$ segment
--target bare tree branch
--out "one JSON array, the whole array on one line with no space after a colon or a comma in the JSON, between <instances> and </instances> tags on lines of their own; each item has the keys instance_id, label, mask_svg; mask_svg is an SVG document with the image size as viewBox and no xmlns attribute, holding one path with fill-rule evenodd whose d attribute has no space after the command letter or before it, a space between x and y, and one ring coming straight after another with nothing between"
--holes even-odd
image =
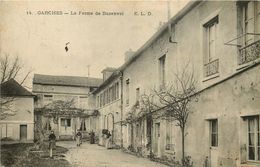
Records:
<instances>
[{"instance_id":1,"label":"bare tree branch","mask_svg":"<svg viewBox=\"0 0 260 167\"><path fill-rule=\"evenodd\" d=\"M7 54L2 55L4 56L0 55L0 76L1 84L11 79L21 78L21 73L23 69L23 67L20 59L18 56L14 57L9 56L8 54ZM1 109L0 114L0 120L12 115L13 115L17 112L12 109L13 108L12 105L15 98L11 97L1 97L0 100ZM23 84L26 80L32 71L31 69L29 72L27 72L25 76L22 80L21 84Z\"/></svg>"},{"instance_id":2,"label":"bare tree branch","mask_svg":"<svg viewBox=\"0 0 260 167\"><path fill-rule=\"evenodd\" d=\"M13 97L1 97L0 100L0 120L2 120L10 116L11 116L15 115L17 111L13 108L13 104L15 100L15 98Z\"/></svg>"}]
</instances>

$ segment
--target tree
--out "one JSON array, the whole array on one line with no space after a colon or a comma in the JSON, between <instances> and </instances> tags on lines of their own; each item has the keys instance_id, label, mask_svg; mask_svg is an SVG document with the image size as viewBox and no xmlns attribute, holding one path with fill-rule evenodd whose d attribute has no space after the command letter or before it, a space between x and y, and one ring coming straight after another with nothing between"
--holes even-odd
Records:
<instances>
[{"instance_id":1,"label":"tree","mask_svg":"<svg viewBox=\"0 0 260 167\"><path fill-rule=\"evenodd\" d=\"M190 112L191 114L190 106L191 102L195 97L196 99L196 79L195 79L193 71L189 72L188 69L190 69L186 66L182 71L175 74L175 78L174 83L167 87L168 86L166 86L160 90L159 91L155 90L155 93L159 99L160 104L162 105L165 111L164 116L168 118L173 118L173 120L177 122L176 126L180 127L182 139L182 163L184 163L185 157L185 130L187 122Z\"/></svg>"},{"instance_id":2,"label":"tree","mask_svg":"<svg viewBox=\"0 0 260 167\"><path fill-rule=\"evenodd\" d=\"M64 116L73 117L83 115L84 110L79 108L76 108L75 105L75 100L73 99L69 100L64 100L66 101L60 100L56 100L48 104L41 108L37 109L38 110L42 112L42 115L49 117L55 118L54 119L54 123L56 123L57 125L59 115L60 116Z\"/></svg>"},{"instance_id":3,"label":"tree","mask_svg":"<svg viewBox=\"0 0 260 167\"><path fill-rule=\"evenodd\" d=\"M23 68L21 61L18 56L17 56L12 59L9 55L5 54L4 56L0 56L0 80L1 84L13 78L14 79L19 77L17 76L21 77ZM15 97L1 97L0 100L0 108L1 106L0 115L0 120L4 119L9 116L15 115L16 111L16 110L13 109L13 103L15 99ZM31 70L26 73L26 74L22 79L20 83L22 85L26 80L31 72Z\"/></svg>"},{"instance_id":4,"label":"tree","mask_svg":"<svg viewBox=\"0 0 260 167\"><path fill-rule=\"evenodd\" d=\"M141 95L140 102L140 107L141 115L144 116L147 121L147 132L148 142L148 146L150 150L150 158L153 158L152 146L152 142L153 122L153 118L152 113L160 108L160 107L155 104L154 99L154 94L152 93L150 94L145 94Z\"/></svg>"},{"instance_id":5,"label":"tree","mask_svg":"<svg viewBox=\"0 0 260 167\"><path fill-rule=\"evenodd\" d=\"M19 77L18 76L22 79L21 80L20 84L22 85L28 77L32 71L30 70L23 76L25 77L21 77L24 66L23 66L21 61L19 57L17 56L13 58L11 57L7 54L3 55L5 56L0 56L0 76L1 84L6 81L10 80L11 78L15 79Z\"/></svg>"},{"instance_id":6,"label":"tree","mask_svg":"<svg viewBox=\"0 0 260 167\"><path fill-rule=\"evenodd\" d=\"M1 106L0 115L0 120L2 120L10 116L12 116L16 114L16 110L14 110L12 106L13 106L13 103L15 99L14 97L1 97L0 100L0 108Z\"/></svg>"},{"instance_id":7,"label":"tree","mask_svg":"<svg viewBox=\"0 0 260 167\"><path fill-rule=\"evenodd\" d=\"M129 123L131 127L131 140L133 140L133 124L139 120L143 119L147 121L147 136L148 142L146 147L149 148L149 154L150 158L153 158L152 145L152 136L153 128L152 130L153 124L153 118L152 114L160 108L160 107L155 104L157 103L154 103L154 98L155 94L151 93L149 94L143 94L140 96L140 100L135 103L132 107L126 118L127 123ZM133 143L133 141L130 142Z\"/></svg>"},{"instance_id":8,"label":"tree","mask_svg":"<svg viewBox=\"0 0 260 167\"><path fill-rule=\"evenodd\" d=\"M80 116L84 115L84 110L75 107L75 100L73 99L69 100L57 100L50 102L52 103L47 104L42 107L38 108L35 109L36 113L37 121L35 126L36 128L35 127L36 134L35 132L36 138L36 143L41 149L44 144L44 141L45 135L48 130L50 130L48 126L43 125L44 120L43 117L48 120L46 123L50 124L50 118L53 118L53 122L54 124L58 124L58 120L59 116L72 117Z\"/></svg>"}]
</instances>

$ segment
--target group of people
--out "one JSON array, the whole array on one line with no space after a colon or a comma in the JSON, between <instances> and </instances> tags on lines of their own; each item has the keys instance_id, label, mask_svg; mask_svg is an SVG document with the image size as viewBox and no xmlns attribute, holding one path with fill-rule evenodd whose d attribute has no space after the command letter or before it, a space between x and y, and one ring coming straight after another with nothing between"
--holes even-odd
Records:
<instances>
[{"instance_id":1,"label":"group of people","mask_svg":"<svg viewBox=\"0 0 260 167\"><path fill-rule=\"evenodd\" d=\"M56 137L53 130L52 132L51 130L51 132L49 136L49 147L51 151L53 151L51 150L55 147L56 143L55 145L56 141ZM77 132L75 136L76 142L76 146L79 147L82 143L82 133L79 131L81 130L77 130ZM89 133L90 137L90 144L94 144L95 142L95 132L94 134L93 130Z\"/></svg>"}]
</instances>

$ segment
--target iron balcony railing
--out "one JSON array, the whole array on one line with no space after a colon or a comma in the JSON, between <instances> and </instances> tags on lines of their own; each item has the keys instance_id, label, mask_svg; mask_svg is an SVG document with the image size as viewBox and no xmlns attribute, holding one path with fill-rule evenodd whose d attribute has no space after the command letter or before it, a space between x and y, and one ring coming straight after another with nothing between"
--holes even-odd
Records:
<instances>
[{"instance_id":1,"label":"iron balcony railing","mask_svg":"<svg viewBox=\"0 0 260 167\"><path fill-rule=\"evenodd\" d=\"M218 73L219 71L219 59L216 59L206 64L204 64L204 75L205 77L209 77L210 76Z\"/></svg>"},{"instance_id":2,"label":"iron balcony railing","mask_svg":"<svg viewBox=\"0 0 260 167\"><path fill-rule=\"evenodd\" d=\"M257 41L252 43L246 46L239 49L239 65L242 65L255 60L259 58L260 58L260 40Z\"/></svg>"}]
</instances>

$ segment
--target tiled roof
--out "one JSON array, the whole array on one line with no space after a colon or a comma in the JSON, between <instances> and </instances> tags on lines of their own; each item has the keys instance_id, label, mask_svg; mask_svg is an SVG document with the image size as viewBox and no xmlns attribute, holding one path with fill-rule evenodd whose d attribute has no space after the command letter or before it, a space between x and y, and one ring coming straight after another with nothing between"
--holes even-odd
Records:
<instances>
[{"instance_id":1,"label":"tiled roof","mask_svg":"<svg viewBox=\"0 0 260 167\"><path fill-rule=\"evenodd\" d=\"M1 96L33 96L33 94L27 90L17 82L13 79L11 79L1 84L0 93L1 91Z\"/></svg>"},{"instance_id":2,"label":"tiled roof","mask_svg":"<svg viewBox=\"0 0 260 167\"><path fill-rule=\"evenodd\" d=\"M52 85L56 85L73 86L91 87L97 87L101 84L103 80L98 78L85 77L73 76L56 76L50 75L34 74L33 83L34 84L39 84Z\"/></svg>"}]
</instances>

